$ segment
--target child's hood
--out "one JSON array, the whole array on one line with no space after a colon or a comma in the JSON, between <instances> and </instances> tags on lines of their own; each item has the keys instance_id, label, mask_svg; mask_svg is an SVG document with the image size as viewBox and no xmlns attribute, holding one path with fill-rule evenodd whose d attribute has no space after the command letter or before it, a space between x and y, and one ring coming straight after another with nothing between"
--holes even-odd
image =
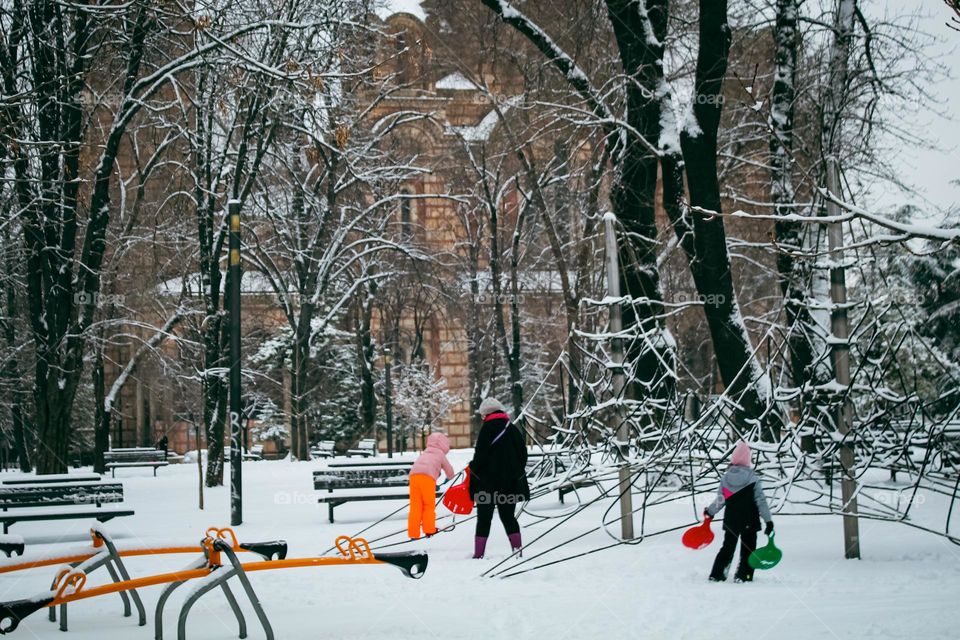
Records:
<instances>
[{"instance_id":1,"label":"child's hood","mask_svg":"<svg viewBox=\"0 0 960 640\"><path fill-rule=\"evenodd\" d=\"M722 485L726 498L751 484L755 483L757 479L755 471L749 467L737 465L731 465L725 473L722 480Z\"/></svg>"},{"instance_id":2,"label":"child's hood","mask_svg":"<svg viewBox=\"0 0 960 640\"><path fill-rule=\"evenodd\" d=\"M430 448L432 447L440 450L444 455L450 451L450 446L449 441L446 435L438 432L430 434L427 439L427 447Z\"/></svg>"}]
</instances>

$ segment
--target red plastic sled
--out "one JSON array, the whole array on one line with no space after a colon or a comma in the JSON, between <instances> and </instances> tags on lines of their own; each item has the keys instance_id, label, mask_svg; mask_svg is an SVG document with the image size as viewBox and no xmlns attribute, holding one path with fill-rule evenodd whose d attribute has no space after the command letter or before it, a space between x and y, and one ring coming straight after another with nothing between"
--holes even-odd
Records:
<instances>
[{"instance_id":1,"label":"red plastic sled","mask_svg":"<svg viewBox=\"0 0 960 640\"><path fill-rule=\"evenodd\" d=\"M704 522L700 525L690 528L683 534L682 541L683 545L689 548L697 550L704 548L711 544L714 538L714 534L711 529L710 525L712 518L706 516Z\"/></svg>"},{"instance_id":2,"label":"red plastic sled","mask_svg":"<svg viewBox=\"0 0 960 640\"><path fill-rule=\"evenodd\" d=\"M466 477L462 482L450 487L443 496L442 501L445 507L455 514L462 515L470 514L474 507L474 502L471 500L469 486L469 466L465 470Z\"/></svg>"}]
</instances>

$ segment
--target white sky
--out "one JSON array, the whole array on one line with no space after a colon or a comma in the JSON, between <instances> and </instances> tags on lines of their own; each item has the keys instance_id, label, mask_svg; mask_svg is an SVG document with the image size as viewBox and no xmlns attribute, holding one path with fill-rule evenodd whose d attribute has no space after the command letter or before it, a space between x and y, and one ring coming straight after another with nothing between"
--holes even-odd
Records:
<instances>
[{"instance_id":1,"label":"white sky","mask_svg":"<svg viewBox=\"0 0 960 640\"><path fill-rule=\"evenodd\" d=\"M929 213L934 221L949 209L960 209L960 184L951 184L951 181L960 181L960 77L960 63L956 62L960 53L960 33L949 28L946 23L951 14L942 0L872 0L863 4L868 14L896 15L920 10L919 29L935 37L938 41L927 49L927 53L937 58L949 75L928 88L941 104L922 107L917 114L921 134L933 141L935 146L921 146L917 148L905 148L900 144L896 157L891 160L901 169L904 180L918 190L923 200L888 187L875 189L875 206L888 210L911 201Z\"/></svg>"}]
</instances>

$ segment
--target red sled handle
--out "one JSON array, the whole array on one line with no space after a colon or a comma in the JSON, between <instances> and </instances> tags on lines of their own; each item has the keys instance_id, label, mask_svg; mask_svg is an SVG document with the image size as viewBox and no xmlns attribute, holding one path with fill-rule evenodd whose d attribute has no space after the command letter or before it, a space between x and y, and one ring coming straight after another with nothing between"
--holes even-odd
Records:
<instances>
[{"instance_id":1,"label":"red sled handle","mask_svg":"<svg viewBox=\"0 0 960 640\"><path fill-rule=\"evenodd\" d=\"M681 540L683 545L689 548L697 550L702 549L709 545L714 540L714 535L710 527L713 518L709 516L705 516L703 523L690 528L684 533Z\"/></svg>"},{"instance_id":2,"label":"red sled handle","mask_svg":"<svg viewBox=\"0 0 960 640\"><path fill-rule=\"evenodd\" d=\"M443 504L454 514L465 515L472 512L474 504L470 497L469 482L469 466L465 470L465 479L461 482L449 488L445 493L442 499Z\"/></svg>"}]
</instances>

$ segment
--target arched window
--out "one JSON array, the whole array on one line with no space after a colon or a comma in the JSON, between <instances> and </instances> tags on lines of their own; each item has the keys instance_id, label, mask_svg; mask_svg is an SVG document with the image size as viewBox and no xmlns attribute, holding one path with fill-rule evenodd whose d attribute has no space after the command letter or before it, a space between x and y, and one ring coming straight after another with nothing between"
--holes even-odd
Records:
<instances>
[{"instance_id":1,"label":"arched window","mask_svg":"<svg viewBox=\"0 0 960 640\"><path fill-rule=\"evenodd\" d=\"M403 32L398 32L395 37L396 52L397 76L398 81L405 84L411 81L410 56L409 51L407 51L407 43L406 38Z\"/></svg>"}]
</instances>

